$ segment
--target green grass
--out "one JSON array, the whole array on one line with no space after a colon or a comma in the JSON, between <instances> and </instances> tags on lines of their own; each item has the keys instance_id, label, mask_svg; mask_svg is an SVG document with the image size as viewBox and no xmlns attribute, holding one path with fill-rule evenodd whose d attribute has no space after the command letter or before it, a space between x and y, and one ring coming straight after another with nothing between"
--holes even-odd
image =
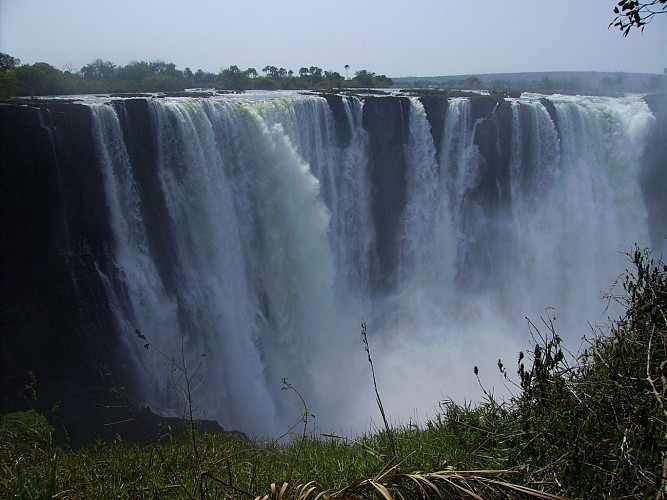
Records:
<instances>
[{"instance_id":1,"label":"green grass","mask_svg":"<svg viewBox=\"0 0 667 500\"><path fill-rule=\"evenodd\" d=\"M400 458L392 460L388 453L388 443L377 434L364 436L354 441L332 438L307 438L288 445L245 441L232 435L199 435L199 465L191 446L185 443L140 447L121 442L101 444L90 449L76 451L34 447L22 450L2 451L2 478L0 482L0 498L50 498L54 496L69 498L175 498L200 497L200 481L205 498L253 498L270 492L272 482L281 487L283 483L295 486L312 482L324 489L341 489L358 481L408 471L416 474L443 471L450 474L457 470L493 468L494 460L485 457L482 436L462 436L454 430L434 425L426 429L409 428L393 429ZM511 473L489 475L504 480L511 480ZM475 449L461 446L479 440ZM406 478L390 477L396 483Z\"/></svg>"},{"instance_id":2,"label":"green grass","mask_svg":"<svg viewBox=\"0 0 667 500\"><path fill-rule=\"evenodd\" d=\"M648 254L637 250L631 257L633 268L622 281L624 293L611 299L621 301L627 312L608 329L594 332L587 348L570 367L550 318L529 326L536 343L519 358L515 377L500 364L501 373L516 384L516 394L506 401L497 401L491 396L476 406L442 402L440 413L423 427L409 425L352 439L304 435L297 426L291 444L245 440L238 436L198 434L196 440L140 447L118 441L76 451L54 447L51 441L52 430L45 418L33 412L6 415L0 426L0 498L311 498L557 498L665 498L667 455L667 265L653 262Z\"/></svg>"}]
</instances>

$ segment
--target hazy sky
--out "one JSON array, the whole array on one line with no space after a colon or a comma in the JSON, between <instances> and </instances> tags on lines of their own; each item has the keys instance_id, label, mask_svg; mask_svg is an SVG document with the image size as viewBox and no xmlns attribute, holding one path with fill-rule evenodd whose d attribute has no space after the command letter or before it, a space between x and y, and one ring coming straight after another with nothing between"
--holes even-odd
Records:
<instances>
[{"instance_id":1,"label":"hazy sky","mask_svg":"<svg viewBox=\"0 0 667 500\"><path fill-rule=\"evenodd\" d=\"M349 63L351 73L361 68L390 76L427 76L478 73L561 70L587 70L661 73L667 62L667 14L657 17L643 34L638 31L624 39L617 29L608 29L615 0L367 0L320 1L316 0L60 0L0 0L0 51L19 58L24 63L45 62L62 69L68 63L76 69L98 58L124 65L133 60L166 60L181 69L188 68L216 72L233 64L243 68L272 65L297 71L302 66L315 66L344 73L344 65Z\"/></svg>"}]
</instances>

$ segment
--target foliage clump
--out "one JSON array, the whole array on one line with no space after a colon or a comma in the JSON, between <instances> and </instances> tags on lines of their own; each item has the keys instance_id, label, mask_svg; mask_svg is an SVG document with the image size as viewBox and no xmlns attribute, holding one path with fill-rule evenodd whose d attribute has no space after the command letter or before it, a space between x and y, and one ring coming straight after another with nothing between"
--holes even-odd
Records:
<instances>
[{"instance_id":1,"label":"foliage clump","mask_svg":"<svg viewBox=\"0 0 667 500\"><path fill-rule=\"evenodd\" d=\"M643 32L645 27L652 21L654 16L661 14L667 13L667 0L648 0L644 1L634 0L619 0L613 11L616 16L609 26L618 27L626 38L633 27Z\"/></svg>"},{"instance_id":2,"label":"foliage clump","mask_svg":"<svg viewBox=\"0 0 667 500\"><path fill-rule=\"evenodd\" d=\"M508 460L524 477L524 484L541 484L549 490L575 497L616 498L645 498L659 490L665 499L667 463L667 414L665 406L667 395L667 267L663 262L655 263L647 253L636 249L631 258L635 271L626 273L623 284L624 296L609 296L626 307L626 312L605 332L598 330L573 367L569 366L551 320L544 320L544 334L531 323L537 342L526 360L520 353L518 370L520 394L511 401L512 409L507 428L503 432L507 439Z\"/></svg>"},{"instance_id":3,"label":"foliage clump","mask_svg":"<svg viewBox=\"0 0 667 500\"><path fill-rule=\"evenodd\" d=\"M0 424L0 498L50 498L55 494L56 484L56 461L52 444L53 429L45 417L34 410L29 410L3 415Z\"/></svg>"},{"instance_id":4,"label":"foliage clump","mask_svg":"<svg viewBox=\"0 0 667 500\"><path fill-rule=\"evenodd\" d=\"M17 454L28 453L35 450L43 452L50 450L52 441L53 428L44 416L31 409L26 411L11 413L3 416L0 425L0 443L2 443L2 448L10 454Z\"/></svg>"}]
</instances>

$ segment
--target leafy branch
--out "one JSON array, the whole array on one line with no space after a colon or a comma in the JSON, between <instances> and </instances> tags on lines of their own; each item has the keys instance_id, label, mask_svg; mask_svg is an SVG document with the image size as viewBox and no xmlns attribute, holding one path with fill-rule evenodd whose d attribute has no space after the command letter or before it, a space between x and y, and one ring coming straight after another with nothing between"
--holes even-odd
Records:
<instances>
[{"instance_id":1,"label":"leafy branch","mask_svg":"<svg viewBox=\"0 0 667 500\"><path fill-rule=\"evenodd\" d=\"M613 26L618 27L626 38L630 31L633 27L638 28L643 32L645 26L651 22L656 15L667 13L667 0L653 0L646 2L640 2L636 0L620 0L613 10L616 15L614 19L609 25L609 27Z\"/></svg>"}]
</instances>

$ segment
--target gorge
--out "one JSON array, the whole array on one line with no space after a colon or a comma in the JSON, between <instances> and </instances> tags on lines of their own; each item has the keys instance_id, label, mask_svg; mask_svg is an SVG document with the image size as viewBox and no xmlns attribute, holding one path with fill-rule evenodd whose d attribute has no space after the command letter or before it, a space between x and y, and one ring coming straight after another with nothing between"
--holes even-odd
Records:
<instances>
[{"instance_id":1,"label":"gorge","mask_svg":"<svg viewBox=\"0 0 667 500\"><path fill-rule=\"evenodd\" d=\"M119 98L86 96L76 100L37 100L0 104L2 179L2 324L0 362L0 411L20 409L24 403L17 395L33 371L42 405L78 408L81 400L94 405L104 391L100 363L133 399L166 416L180 403L173 390L178 381L167 357L188 365L199 386L194 399L200 417L217 421L224 427L262 436L279 436L302 411L280 388L284 377L305 396L320 431L348 434L365 430L376 411L367 362L359 336L360 322L366 322L385 408L395 422L422 421L434 412L438 400L480 398L472 367L479 364L485 384L502 385L494 370L500 357L510 366L519 350L528 347L531 334L524 318L556 317L557 330L575 354L590 324L615 316L601 296L627 266L625 254L635 244L667 256L667 101L664 95L608 97L479 94L457 97L429 93L380 95L271 92L200 98ZM137 328L165 357L136 337Z\"/></svg>"}]
</instances>

